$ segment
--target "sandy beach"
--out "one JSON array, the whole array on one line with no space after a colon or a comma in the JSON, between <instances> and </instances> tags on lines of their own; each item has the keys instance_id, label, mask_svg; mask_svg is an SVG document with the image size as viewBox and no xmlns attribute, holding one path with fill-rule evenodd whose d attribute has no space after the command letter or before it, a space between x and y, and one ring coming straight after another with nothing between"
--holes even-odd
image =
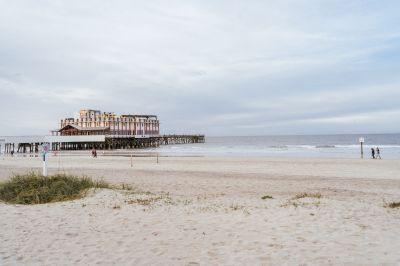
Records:
<instances>
[{"instance_id":1,"label":"sandy beach","mask_svg":"<svg viewBox=\"0 0 400 266\"><path fill-rule=\"evenodd\" d=\"M84 156L51 157L49 162L49 173L62 172L101 178L112 184L129 184L132 190L101 189L89 191L87 197L72 201L30 206L0 204L0 265L51 265L217 265L341 265L345 264L362 265L381 264L400 265L399 235L400 231L400 209L385 208L385 202L400 201L400 160L258 158L160 157L158 165L155 158L134 158L132 166L129 157L100 157L96 159ZM5 181L11 174L32 170L39 171L42 163L38 157L0 158L0 180ZM322 197L299 197L303 193Z\"/></svg>"}]
</instances>

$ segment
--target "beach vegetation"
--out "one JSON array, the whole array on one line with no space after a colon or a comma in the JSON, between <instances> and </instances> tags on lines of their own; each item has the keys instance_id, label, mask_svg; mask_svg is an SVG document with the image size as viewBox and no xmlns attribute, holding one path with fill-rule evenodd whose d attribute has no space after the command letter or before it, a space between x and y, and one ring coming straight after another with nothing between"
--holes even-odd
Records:
<instances>
[{"instance_id":1,"label":"beach vegetation","mask_svg":"<svg viewBox=\"0 0 400 266\"><path fill-rule=\"evenodd\" d=\"M105 181L95 181L88 177L78 177L73 175L61 174L57 174L49 176L43 176L33 172L25 174L17 174L11 177L11 179L0 184L0 200L12 204L39 204L78 199L84 196L86 191L91 188L108 188L109 186Z\"/></svg>"},{"instance_id":2,"label":"beach vegetation","mask_svg":"<svg viewBox=\"0 0 400 266\"><path fill-rule=\"evenodd\" d=\"M287 207L292 206L296 208L298 207L302 207L311 206L318 207L322 204L321 203L320 201L315 199L321 199L322 197L321 193L314 193L302 192L304 193L299 193L290 199L288 199L286 203L282 204L281 207ZM299 200L301 199L306 199L304 200ZM311 200L306 200L309 199Z\"/></svg>"},{"instance_id":3,"label":"beach vegetation","mask_svg":"<svg viewBox=\"0 0 400 266\"><path fill-rule=\"evenodd\" d=\"M121 206L116 204L113 204L115 205L111 208L116 209L121 209Z\"/></svg>"},{"instance_id":4,"label":"beach vegetation","mask_svg":"<svg viewBox=\"0 0 400 266\"><path fill-rule=\"evenodd\" d=\"M305 198L322 198L322 195L319 193L311 193L303 192L305 193L300 193L294 196L293 199L294 200Z\"/></svg>"},{"instance_id":5,"label":"beach vegetation","mask_svg":"<svg viewBox=\"0 0 400 266\"><path fill-rule=\"evenodd\" d=\"M250 215L250 211L248 210L246 206L235 204L231 204L228 209L225 210L227 211L231 210L232 211L237 211L241 210L245 215Z\"/></svg>"},{"instance_id":6,"label":"beach vegetation","mask_svg":"<svg viewBox=\"0 0 400 266\"><path fill-rule=\"evenodd\" d=\"M310 202L298 202L290 200L280 206L283 207L288 207L293 206L294 208L303 207L308 207L306 206L314 207L318 207L322 204L321 203L320 201ZM309 214L313 216L315 214Z\"/></svg>"},{"instance_id":7,"label":"beach vegetation","mask_svg":"<svg viewBox=\"0 0 400 266\"><path fill-rule=\"evenodd\" d=\"M390 208L400 208L400 202L388 202L390 203L386 203L385 206L385 207Z\"/></svg>"},{"instance_id":8,"label":"beach vegetation","mask_svg":"<svg viewBox=\"0 0 400 266\"><path fill-rule=\"evenodd\" d=\"M188 199L186 199L182 201L184 205L189 205L193 203L193 201Z\"/></svg>"},{"instance_id":9,"label":"beach vegetation","mask_svg":"<svg viewBox=\"0 0 400 266\"><path fill-rule=\"evenodd\" d=\"M137 204L145 206L153 205L153 204L161 201L166 204L173 204L172 200L169 195L170 194L153 195L155 194L145 194L141 193L137 195L137 197L126 200L125 199L125 203L130 204Z\"/></svg>"},{"instance_id":10,"label":"beach vegetation","mask_svg":"<svg viewBox=\"0 0 400 266\"><path fill-rule=\"evenodd\" d=\"M273 197L269 195L265 195L260 198L264 200L269 199L273 199Z\"/></svg>"},{"instance_id":11,"label":"beach vegetation","mask_svg":"<svg viewBox=\"0 0 400 266\"><path fill-rule=\"evenodd\" d=\"M133 190L134 188L132 185L123 183L122 184L121 186L122 190Z\"/></svg>"},{"instance_id":12,"label":"beach vegetation","mask_svg":"<svg viewBox=\"0 0 400 266\"><path fill-rule=\"evenodd\" d=\"M229 207L229 209L235 211L239 210L243 210L245 207L245 206L237 204L231 204Z\"/></svg>"},{"instance_id":13,"label":"beach vegetation","mask_svg":"<svg viewBox=\"0 0 400 266\"><path fill-rule=\"evenodd\" d=\"M158 198L141 198L131 199L126 201L127 204L137 204L147 206L152 204L159 200L160 198L156 197Z\"/></svg>"}]
</instances>

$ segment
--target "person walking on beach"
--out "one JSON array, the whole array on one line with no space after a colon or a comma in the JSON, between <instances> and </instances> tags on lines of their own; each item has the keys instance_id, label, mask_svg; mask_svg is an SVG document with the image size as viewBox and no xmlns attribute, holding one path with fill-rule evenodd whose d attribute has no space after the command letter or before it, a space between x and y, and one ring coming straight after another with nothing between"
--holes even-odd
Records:
<instances>
[{"instance_id":1,"label":"person walking on beach","mask_svg":"<svg viewBox=\"0 0 400 266\"><path fill-rule=\"evenodd\" d=\"M375 159L375 152L374 148L371 148L371 155L372 159Z\"/></svg>"},{"instance_id":2,"label":"person walking on beach","mask_svg":"<svg viewBox=\"0 0 400 266\"><path fill-rule=\"evenodd\" d=\"M379 147L376 147L376 159L381 159L380 151Z\"/></svg>"}]
</instances>

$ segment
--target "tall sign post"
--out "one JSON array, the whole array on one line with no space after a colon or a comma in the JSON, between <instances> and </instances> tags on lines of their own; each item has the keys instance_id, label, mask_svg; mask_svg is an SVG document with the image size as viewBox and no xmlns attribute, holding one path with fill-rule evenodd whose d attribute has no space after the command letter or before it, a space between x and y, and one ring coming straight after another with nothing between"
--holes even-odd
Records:
<instances>
[{"instance_id":1,"label":"tall sign post","mask_svg":"<svg viewBox=\"0 0 400 266\"><path fill-rule=\"evenodd\" d=\"M50 147L49 143L43 143L42 146L42 150L43 166L43 176L47 176L47 156L46 156L50 149Z\"/></svg>"},{"instance_id":2,"label":"tall sign post","mask_svg":"<svg viewBox=\"0 0 400 266\"><path fill-rule=\"evenodd\" d=\"M133 167L133 156L131 153L130 160L130 166Z\"/></svg>"},{"instance_id":3,"label":"tall sign post","mask_svg":"<svg viewBox=\"0 0 400 266\"><path fill-rule=\"evenodd\" d=\"M363 155L364 153L363 148L363 144L365 141L363 137L360 137L359 140L360 145L361 159L363 159Z\"/></svg>"}]
</instances>

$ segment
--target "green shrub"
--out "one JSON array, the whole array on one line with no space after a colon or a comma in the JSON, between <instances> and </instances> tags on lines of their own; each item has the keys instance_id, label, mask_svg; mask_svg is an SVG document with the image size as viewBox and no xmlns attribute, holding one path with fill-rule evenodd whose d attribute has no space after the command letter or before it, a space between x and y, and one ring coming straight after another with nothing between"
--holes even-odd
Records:
<instances>
[{"instance_id":1,"label":"green shrub","mask_svg":"<svg viewBox=\"0 0 400 266\"><path fill-rule=\"evenodd\" d=\"M70 200L80 198L85 191L90 188L104 188L108 187L108 184L102 181L94 181L87 177L80 178L72 175L58 174L46 177L33 173L27 173L29 174L14 175L10 180L0 184L0 200L8 203L19 204L39 204L60 201Z\"/></svg>"}]
</instances>

